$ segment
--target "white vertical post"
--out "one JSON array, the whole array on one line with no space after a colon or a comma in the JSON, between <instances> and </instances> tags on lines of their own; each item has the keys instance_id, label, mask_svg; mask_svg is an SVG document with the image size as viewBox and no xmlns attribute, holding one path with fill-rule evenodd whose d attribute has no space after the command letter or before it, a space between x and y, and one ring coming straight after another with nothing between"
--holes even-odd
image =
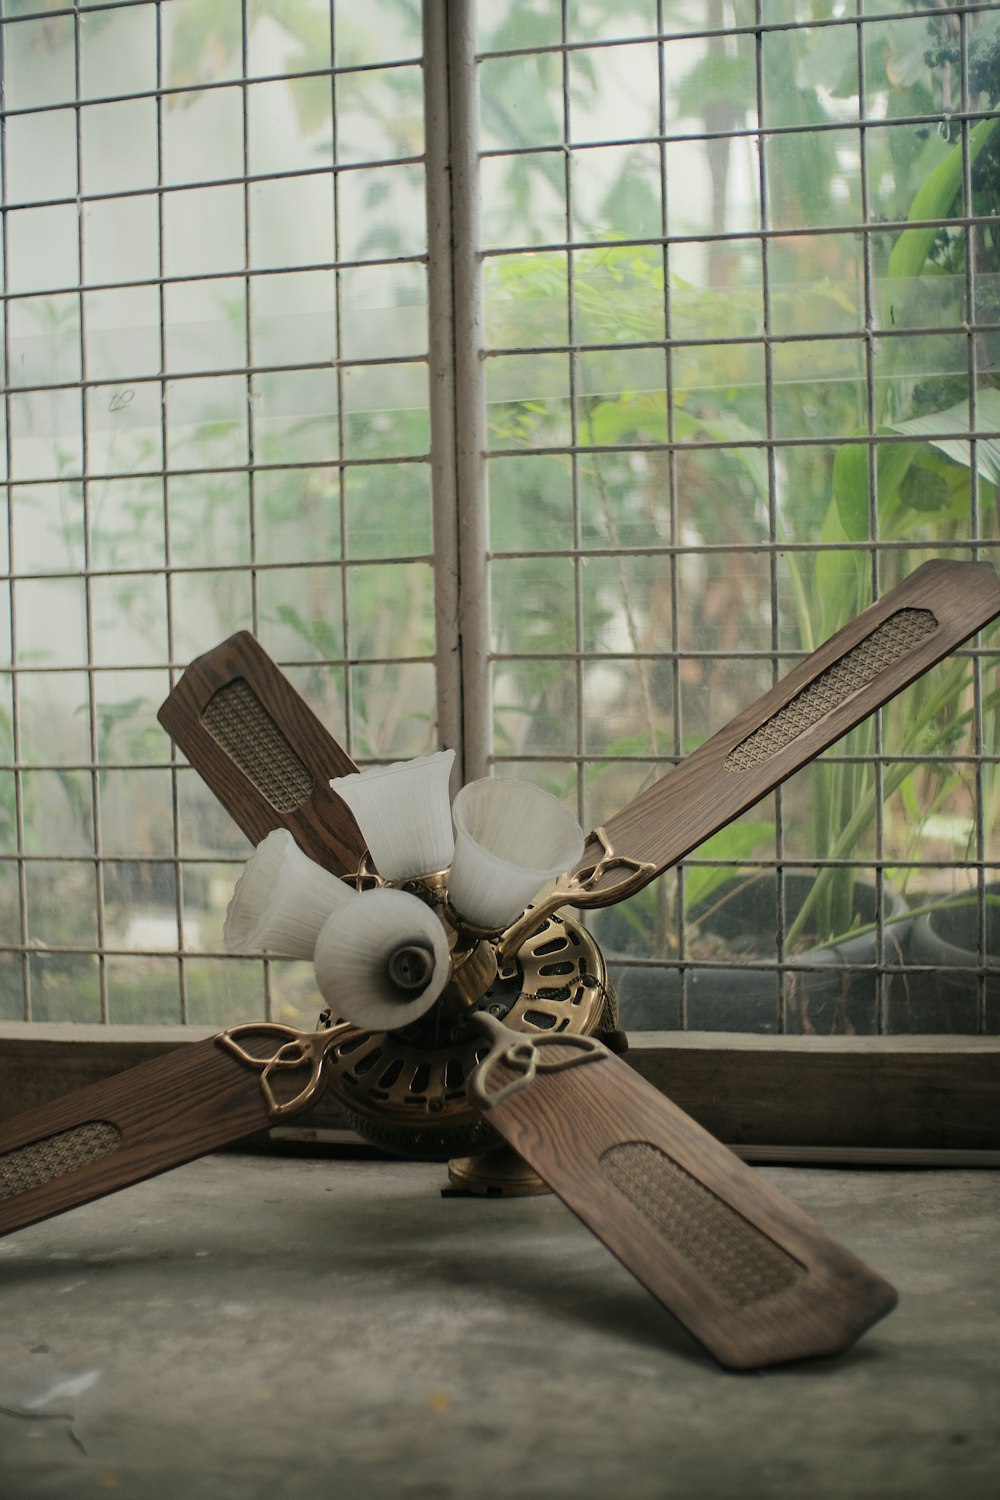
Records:
<instances>
[{"instance_id":1,"label":"white vertical post","mask_svg":"<svg viewBox=\"0 0 1000 1500\"><path fill-rule=\"evenodd\" d=\"M435 589L439 734L443 744L455 746L463 781L487 774L491 739L489 664L488 514L485 457L485 396L482 358L483 326L480 256L474 0L423 0L431 414L431 454L434 507Z\"/></svg>"}]
</instances>

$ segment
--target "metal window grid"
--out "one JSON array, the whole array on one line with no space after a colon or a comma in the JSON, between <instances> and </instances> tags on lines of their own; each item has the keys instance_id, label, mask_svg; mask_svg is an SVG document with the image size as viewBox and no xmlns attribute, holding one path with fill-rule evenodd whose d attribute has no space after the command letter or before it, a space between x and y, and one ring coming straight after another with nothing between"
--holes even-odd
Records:
<instances>
[{"instance_id":1,"label":"metal window grid","mask_svg":"<svg viewBox=\"0 0 1000 1500\"><path fill-rule=\"evenodd\" d=\"M171 78L168 37L183 4L127 0L122 5L0 10L6 71L15 27L67 27L74 87L66 98L4 103L0 168L9 191L12 128L72 112L76 155L71 188L41 197L8 196L3 215L5 362L13 370L12 316L42 296L75 304L79 367L71 374L7 385L5 396L10 668L11 845L3 862L14 879L17 917L4 942L7 1014L53 1019L50 970L91 962L95 983L86 1019L132 1019L125 995L169 968L183 1021L291 1013L305 1000L296 967L226 959L217 941L193 945L185 892L202 872L236 875L241 841L193 844L192 774L164 749L135 764L103 746L106 677L155 673L166 687L194 652L179 648L187 582L206 591L227 579L249 591L232 618L268 639L276 615L267 580L321 574L332 584L339 639L298 653L280 636L275 654L304 689L317 690L321 670L335 686L323 706L337 734L362 761L428 749L430 740L380 744L359 735L355 685L366 671L412 672L411 698L436 699L440 742L459 745L466 778L495 771L545 780L595 822L594 773L632 790L676 761L703 727L683 679L723 668L765 685L805 647L788 632L788 560L842 555L844 542L782 534L784 471L790 456L836 447L864 453L870 492L868 534L854 543L874 595L896 557L922 551L915 538L881 535L877 505L879 351L920 337L964 340L971 456L969 524L935 548L994 558L997 540L980 507L976 445L1000 435L976 410L984 343L1000 326L977 290L974 257L965 256L965 319L929 316L897 328L879 318L875 259L902 224L883 220L870 166L872 135L944 127L962 144L962 210L946 222L968 241L993 227L973 206L970 131L990 114L971 97L969 39L992 5L951 6L960 59L954 108L886 116L868 85L866 40L876 29L940 18L939 7L876 7L859 0L818 9L761 0L696 0L682 26L676 6L650 1L630 34L586 35L574 0L528 8L546 35L526 46L501 35L517 6L424 0L422 45L370 60L338 56L338 25L358 7L329 3L329 63L294 73L294 82L328 90L332 137L329 161L258 170L251 158L251 102L260 88L286 86L290 75L251 66L252 4L233 4L239 32L236 64L220 77ZM160 532L150 557L111 567L95 554L92 494L127 477L93 460L96 402L151 397L160 422L155 458L127 476L162 488ZM858 79L856 116L803 123L772 122L768 49L797 26L852 39ZM343 161L338 153L338 89L369 74L423 70L423 149ZM342 353L349 273L427 267L428 344L397 354ZM780 316L775 261L793 246L856 243L859 326L798 330ZM278 361L255 357L254 291L290 273L334 278L335 356ZM775 211L770 149L818 134L856 154L856 211L827 222L795 223ZM403 253L350 252L344 227L343 187L377 167L418 175L426 185L427 239ZM788 432L780 399L784 351L857 349L862 409L859 430ZM656 950L618 955L625 993L644 975L677 975L676 998L660 1006L657 1025L705 1025L692 985L726 961L689 948L686 890L708 859L693 859L663 891ZM351 446L345 385L359 372L428 371L429 444L368 455ZM392 541L351 554L348 488L354 475L429 472L435 504L426 546L389 552ZM350 593L359 570L434 571L434 640L359 653ZM660 267L661 334L601 337L585 326L580 299L595 251L644 253ZM762 398L760 431L693 434L679 426L686 359L709 349L757 360ZM666 428L652 436L594 442L586 418L588 360L633 355L657 360ZM686 486L691 460L762 461L767 509L762 534L739 542L692 534ZM332 374L334 450L319 458L263 452L256 383L293 374L318 378ZM755 153L754 223L677 224L675 149ZM320 184L330 200L333 251L284 264L255 263L251 199L259 189ZM757 268L761 318L751 331L692 332L683 318L678 270L688 257L730 254ZM165 337L171 293L192 285L242 291L242 358L174 369ZM785 981L804 968L785 944L788 881L803 861L784 795L775 796L771 851L728 860L735 871L764 872L775 894L775 956L742 960L773 983L762 1030L794 1026ZM157 300L159 365L108 376L88 366L88 297L144 287ZM564 259L563 337L496 339L491 327L489 275L533 258ZM240 97L240 170L171 181L164 167L170 112L236 91ZM93 109L145 101L155 113L155 181L89 187L83 123ZM738 46L752 50L752 92L741 115L695 127L672 116L675 55L694 46L731 57ZM642 232L579 231L588 181L607 151L651 153L660 219ZM641 133L577 130L577 90L597 58L642 58L655 76L655 120ZM194 560L175 537L171 493L182 481L246 484L247 553ZM234 193L244 221L239 263L173 268L165 251L171 201L198 190ZM294 554L274 556L260 524L263 486L296 475L323 475L344 548L316 557L308 531ZM602 540L588 530L588 467L612 458L656 467L663 491L664 534L636 536L612 517ZM246 444L244 454L187 464L171 448L171 409L207 379L236 383ZM715 563L750 569L765 627L752 641L709 645L687 630L691 570L712 583ZM145 89L88 91L83 68L86 28L128 13L153 19L156 77ZM88 277L88 212L153 199L156 207L157 266L140 278ZM551 66L555 135L491 145L481 105L498 65L521 68ZM41 210L77 216L76 276L24 291L10 281L14 216ZM545 655L504 639L503 570L564 569L562 636ZM82 555L53 570L18 559L17 497L81 488ZM65 398L79 403L80 475L18 474L18 403ZM85 680L86 754L46 761L24 744L27 695L44 676ZM130 579L163 587L163 651L101 661L98 603ZM34 662L25 633L24 591L83 582L85 650L78 661ZM147 946L119 939L108 887L127 867L168 873L177 941ZM490 171L529 171L552 161L560 179L559 234L543 213L526 235L493 236ZM503 535L508 471L551 458L568 478L564 529ZM562 430L513 445L496 441L497 372L550 381L565 415ZM887 850L879 796L872 847L861 856L825 855L827 868L864 866L876 885L877 1030L901 1029L889 987L898 970L883 927L886 873L908 863ZM115 778L168 778L167 843L127 858L114 830ZM542 662L567 688L562 738L555 748L509 735L510 685ZM92 883L93 926L84 941L47 943L34 914L45 905L38 874L69 867ZM594 747L594 674L628 671L649 730L645 745ZM911 859L922 874L971 872L978 899L977 1030L994 1029L986 947L989 832L979 819L972 856ZM74 847L34 846L30 807L39 775L80 794L88 840ZM976 729L971 750L937 751L934 763L972 769L976 806L984 806L983 777L1000 759L981 727L992 648L970 648ZM629 599L628 568L644 561L669 578L660 639L643 639ZM593 636L591 578L603 563L617 576L619 638L612 647ZM834 764L871 766L881 791L887 765L925 767L928 754L884 745L880 726L871 750L828 757ZM881 449L910 442L904 433L878 433ZM935 216L908 220L908 229L941 225ZM262 976L233 992L232 974ZM669 673L664 702L653 680Z\"/></svg>"},{"instance_id":2,"label":"metal window grid","mask_svg":"<svg viewBox=\"0 0 1000 1500\"><path fill-rule=\"evenodd\" d=\"M933 317L933 305L898 329L880 315L876 285L876 252L905 227L941 228L937 213L885 216L870 164L874 133L947 130L962 146L962 205L947 222L967 243L995 227L994 212L973 212L971 129L992 116L992 105L970 97L970 32L989 7L948 7L960 57L958 95L947 113L888 112L868 89L869 38L884 26L940 24L940 10L867 5L781 6L753 3L688 7L703 20L678 29L676 6L646 6L647 26L622 27L623 36L580 36L580 6L552 6L546 41L523 47L501 28L481 46L478 63L496 89L509 66L550 65L551 106L536 138L485 142L483 161L537 182L548 166L552 203L540 232L518 236L497 216L483 249L486 274L546 257L563 278L563 333L537 339L499 336L483 348L488 380L498 370L493 411L515 403L511 364L523 381L524 401L559 406L564 433L546 443L544 421L527 437L509 437L496 422L487 461L495 488L507 464L524 471L525 459L562 459L569 469L565 545L505 542L493 552L495 579L516 565L547 562L575 600L570 642L550 656L576 679L559 748L498 746L491 764L548 778L554 790L574 796L586 827L615 809L594 796L588 780L603 758L587 720L594 708L587 672L627 654L646 727L644 748L615 746L607 752L609 769L633 762L650 776L664 772L690 747L684 673L716 665L767 662L773 678L790 665L788 561L858 550L873 598L886 586L894 558L918 551L916 536L882 535L879 527L877 451L908 443L910 434L880 428L879 361L888 347L956 332L963 343L972 448L968 518L961 531L935 540L966 555L995 557L996 531L983 520L975 443L995 439L997 416L977 413L977 389L989 366L980 350L996 329L994 304L978 297L974 255L964 256L966 316L959 323ZM872 997L852 1015L844 987L815 1029L935 1030L943 1023L924 1007L915 1027L908 1012L913 965L903 966L890 928L888 878L970 876L977 895L978 994L954 1029L997 1029L988 946L989 829L979 815L972 848L951 859L922 850L909 860L888 847L882 809L888 767L925 766L930 756L885 745L880 717L870 750L860 756L843 747L826 762L869 766L876 786L872 848L847 856L805 847L785 792L774 795L772 851L728 858L733 875L764 877L773 902L774 950L763 957L688 947L691 911L684 884L713 865L708 851L682 868L657 918L658 932L638 951L618 925L626 996L648 974L654 997L639 1012L653 1025L742 1029L785 1029L814 1029L800 994L830 973L827 955L801 954L783 935L793 930L792 884L802 868L858 870L874 883L875 948L868 959ZM790 456L827 445L864 454L869 490L867 534L854 541L790 537L782 526L782 472ZM835 119L788 124L775 119L767 48L797 25L850 39L857 73L856 108ZM691 537L682 506L683 467L714 453L757 457L766 468L766 523L752 542ZM769 620L769 641L708 651L682 627L680 568L712 559L758 569L757 598ZM640 339L617 329L601 338L578 328L577 284L592 274L594 251L662 256L663 332ZM856 327L797 329L777 317L776 255L824 239L832 246L850 242L860 304ZM590 573L603 558L621 564L657 558L672 569L669 607L660 620L667 639L643 651L631 617L625 646L603 652L585 618ZM797 348L858 350L860 422L828 432L789 432L778 414L782 356ZM852 208L828 222L796 222L776 206L771 155L774 142L797 146L817 134L853 151L858 181ZM756 354L763 393L759 430L720 433L709 420L695 434L678 428L684 359L700 351ZM660 360L663 432L596 441L586 425L586 363L603 354L639 354ZM658 461L665 534L624 543L609 526L602 541L584 535L583 470L617 455ZM678 304L676 267L691 250L706 256L740 251L759 275L760 323L751 331L693 331ZM671 150L698 148L707 175L711 150L754 148L753 215L738 223L677 224ZM677 76L672 49L698 39L719 55L741 40L752 49L753 93L714 129L709 106L696 127L669 112ZM655 121L641 134L611 118L576 126L574 93L587 67L616 53L655 76ZM624 176L643 148L659 206L659 224L592 226L574 205L602 157L615 150ZM950 763L968 770L977 809L985 808L983 777L996 762L996 742L983 734L983 673L995 651L972 648L975 745ZM538 668L544 648L524 638L492 656L495 682L514 669L506 707L517 715L528 675L517 668ZM742 990L735 968L767 979L755 1009L739 992L729 1006L704 997L713 970ZM666 661L675 670L659 698L652 677ZM620 609L629 617L629 584L622 575ZM672 742L658 747L655 722L665 725ZM698 725L699 738L728 715Z\"/></svg>"}]
</instances>

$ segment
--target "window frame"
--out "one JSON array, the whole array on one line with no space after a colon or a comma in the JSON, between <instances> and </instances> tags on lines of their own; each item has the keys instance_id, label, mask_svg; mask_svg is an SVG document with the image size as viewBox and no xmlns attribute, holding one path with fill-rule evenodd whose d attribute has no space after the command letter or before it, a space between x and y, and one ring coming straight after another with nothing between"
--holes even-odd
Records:
<instances>
[{"instance_id":1,"label":"window frame","mask_svg":"<svg viewBox=\"0 0 1000 1500\"><path fill-rule=\"evenodd\" d=\"M463 781L490 774L493 767L486 401L483 349L483 287L478 182L476 12L475 0L423 0L431 448L434 506L436 670L439 737L458 750ZM1000 1149L994 1086L987 1078L1000 1044L995 1037L758 1037L729 1033L674 1032L636 1036L632 1054L635 1066L722 1136L748 1147L790 1149L796 1142L817 1150L987 1151ZM102 1027L99 1036L68 1023L28 1022L1 1026L2 1068L8 1103L20 1108L204 1033L204 1029ZM811 1075L815 1088L802 1088L803 1068Z\"/></svg>"}]
</instances>

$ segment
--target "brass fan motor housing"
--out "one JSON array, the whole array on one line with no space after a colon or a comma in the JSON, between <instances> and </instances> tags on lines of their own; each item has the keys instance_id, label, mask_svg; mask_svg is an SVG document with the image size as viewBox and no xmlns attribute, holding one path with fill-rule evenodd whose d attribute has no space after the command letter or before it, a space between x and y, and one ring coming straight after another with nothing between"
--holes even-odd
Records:
<instances>
[{"instance_id":1,"label":"brass fan motor housing","mask_svg":"<svg viewBox=\"0 0 1000 1500\"><path fill-rule=\"evenodd\" d=\"M438 1005L412 1026L391 1032L366 1032L330 1049L327 1065L328 1087L356 1131L371 1143L394 1154L417 1159L442 1161L458 1156L474 1155L496 1145L499 1138L466 1096L466 1080L492 1045L480 1030L468 1024L476 1010L492 1013L513 1029L530 1035L563 1034L592 1035L617 1029L617 1007L601 950L587 930L558 913L543 917L506 970L498 974L483 995L468 1010L449 1014Z\"/></svg>"}]
</instances>

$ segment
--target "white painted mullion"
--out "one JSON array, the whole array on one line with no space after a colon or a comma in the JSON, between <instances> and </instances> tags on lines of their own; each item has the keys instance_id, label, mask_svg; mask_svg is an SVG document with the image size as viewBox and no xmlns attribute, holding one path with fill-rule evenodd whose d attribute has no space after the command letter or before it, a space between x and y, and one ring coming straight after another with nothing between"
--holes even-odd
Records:
<instances>
[{"instance_id":1,"label":"white painted mullion","mask_svg":"<svg viewBox=\"0 0 1000 1500\"><path fill-rule=\"evenodd\" d=\"M463 781L488 774L491 753L489 584L488 571L489 527L485 456L486 440L482 286L479 225L478 116L474 0L423 0L427 207L431 448L434 517L436 654L439 738L456 748Z\"/></svg>"}]
</instances>

